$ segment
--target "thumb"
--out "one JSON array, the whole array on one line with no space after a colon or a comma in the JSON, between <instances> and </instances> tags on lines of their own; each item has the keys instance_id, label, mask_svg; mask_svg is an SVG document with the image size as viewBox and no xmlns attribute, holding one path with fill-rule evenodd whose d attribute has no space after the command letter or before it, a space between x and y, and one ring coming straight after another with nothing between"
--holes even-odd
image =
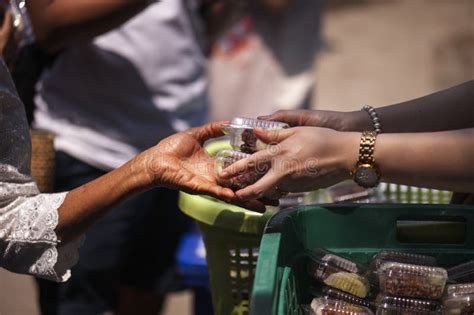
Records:
<instances>
[{"instance_id":1,"label":"thumb","mask_svg":"<svg viewBox=\"0 0 474 315\"><path fill-rule=\"evenodd\" d=\"M222 129L222 127L224 122L213 122L202 126L189 129L186 131L189 135L193 136L196 140L202 144L209 139L219 137L224 135Z\"/></svg>"},{"instance_id":2,"label":"thumb","mask_svg":"<svg viewBox=\"0 0 474 315\"><path fill-rule=\"evenodd\" d=\"M260 128L254 128L254 133L258 139L259 138L262 141L267 144L276 144L281 142L289 137L294 134L294 130L291 128L287 129L275 130L268 130Z\"/></svg>"}]
</instances>

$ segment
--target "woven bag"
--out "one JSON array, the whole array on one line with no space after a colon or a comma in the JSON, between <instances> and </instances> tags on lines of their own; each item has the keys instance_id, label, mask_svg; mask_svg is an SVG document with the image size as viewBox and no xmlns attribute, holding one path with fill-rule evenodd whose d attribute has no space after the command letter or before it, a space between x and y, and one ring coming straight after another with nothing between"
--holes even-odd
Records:
<instances>
[{"instance_id":1,"label":"woven bag","mask_svg":"<svg viewBox=\"0 0 474 315\"><path fill-rule=\"evenodd\" d=\"M54 135L49 132L30 129L32 146L31 174L36 181L40 192L45 193L53 192L54 188L55 157L54 142Z\"/></svg>"}]
</instances>

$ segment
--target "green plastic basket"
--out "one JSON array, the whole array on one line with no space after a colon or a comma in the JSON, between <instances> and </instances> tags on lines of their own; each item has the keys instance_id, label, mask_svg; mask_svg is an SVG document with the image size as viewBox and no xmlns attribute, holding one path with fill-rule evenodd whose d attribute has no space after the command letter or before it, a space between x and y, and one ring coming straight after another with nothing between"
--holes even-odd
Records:
<instances>
[{"instance_id":1,"label":"green plastic basket","mask_svg":"<svg viewBox=\"0 0 474 315\"><path fill-rule=\"evenodd\" d=\"M224 315L234 314L239 315L248 313L250 296L257 262L259 244L267 221L271 215L267 213L261 214L219 201L215 199L203 196L192 195L180 192L179 206L182 211L197 221L203 236L206 251L212 297L215 314ZM215 154L220 150L230 147L227 141L219 141L212 144L206 148L210 154Z\"/></svg>"},{"instance_id":2,"label":"green plastic basket","mask_svg":"<svg viewBox=\"0 0 474 315\"><path fill-rule=\"evenodd\" d=\"M384 249L402 250L425 254L434 255L442 266L450 266L474 258L474 208L467 206L444 205L380 204L338 205L334 204L287 209L278 213L269 220L261 244L251 303L250 314L255 315L278 314L276 315L304 314L301 305L309 304L312 298L309 292L309 277L306 272L306 263L305 252L310 249L323 248L345 255L360 263L367 264L376 253Z\"/></svg>"}]
</instances>

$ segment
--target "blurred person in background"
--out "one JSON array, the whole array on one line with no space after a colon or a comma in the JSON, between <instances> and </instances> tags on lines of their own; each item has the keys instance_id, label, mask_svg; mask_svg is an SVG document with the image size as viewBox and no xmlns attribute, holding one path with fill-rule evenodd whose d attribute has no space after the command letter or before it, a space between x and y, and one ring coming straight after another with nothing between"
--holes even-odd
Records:
<instances>
[{"instance_id":1,"label":"blurred person in background","mask_svg":"<svg viewBox=\"0 0 474 315\"><path fill-rule=\"evenodd\" d=\"M198 1L162 1L148 5L151 1L61 1L37 0L26 3L38 42L46 51L57 55L51 67L44 72L38 87L34 127L55 133L56 163L55 191L70 190L92 180L121 165L141 151L173 133L204 123L207 119L206 60L203 50L204 36ZM121 314L156 314L160 311L171 275L176 247L181 235L189 228L190 222L177 208L177 192L159 188L152 190L130 200L118 207L91 228L80 251L81 259L72 271L73 277L66 283L60 284L39 280L40 304L43 314L98 314L111 311Z\"/></svg>"},{"instance_id":2,"label":"blurred person in background","mask_svg":"<svg viewBox=\"0 0 474 315\"><path fill-rule=\"evenodd\" d=\"M321 24L322 0L262 0L251 5L248 14L217 40L212 49L212 56L209 69L210 81L211 115L212 119L228 119L235 116L253 117L282 109L310 108L314 83L314 62L321 43L320 36Z\"/></svg>"}]
</instances>

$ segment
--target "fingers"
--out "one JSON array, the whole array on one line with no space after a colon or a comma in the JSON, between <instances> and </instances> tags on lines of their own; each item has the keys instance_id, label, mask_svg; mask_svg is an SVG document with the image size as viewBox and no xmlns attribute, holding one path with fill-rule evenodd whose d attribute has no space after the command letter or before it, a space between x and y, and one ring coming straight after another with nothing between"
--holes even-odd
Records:
<instances>
[{"instance_id":1,"label":"fingers","mask_svg":"<svg viewBox=\"0 0 474 315\"><path fill-rule=\"evenodd\" d=\"M292 129L271 130L267 130L260 128L256 128L255 130L254 128L254 133L257 137L258 138L265 143L270 144L275 144L279 143L284 140L293 135L295 131Z\"/></svg>"},{"instance_id":2,"label":"fingers","mask_svg":"<svg viewBox=\"0 0 474 315\"><path fill-rule=\"evenodd\" d=\"M276 207L280 204L278 200L273 199L269 199L265 197L258 199L260 201L264 204L270 206Z\"/></svg>"},{"instance_id":3,"label":"fingers","mask_svg":"<svg viewBox=\"0 0 474 315\"><path fill-rule=\"evenodd\" d=\"M200 127L192 128L187 130L186 133L187 133L192 136L199 142L202 144L209 139L219 137L224 135L222 130L222 126L225 122L221 121L223 122L215 122L209 123Z\"/></svg>"},{"instance_id":4,"label":"fingers","mask_svg":"<svg viewBox=\"0 0 474 315\"><path fill-rule=\"evenodd\" d=\"M236 195L231 189L227 188L202 180L196 180L195 184L190 189L186 189L188 193L197 194L204 194L220 199L229 200L236 199Z\"/></svg>"},{"instance_id":5,"label":"fingers","mask_svg":"<svg viewBox=\"0 0 474 315\"><path fill-rule=\"evenodd\" d=\"M223 170L219 176L224 179L227 179L246 172L258 172L263 171L268 169L263 167L263 166L270 162L274 155L271 149L267 149L258 152L254 154L247 158L238 161L232 164Z\"/></svg>"},{"instance_id":6,"label":"fingers","mask_svg":"<svg viewBox=\"0 0 474 315\"><path fill-rule=\"evenodd\" d=\"M273 121L277 121L284 122L290 125L291 126L299 126L301 125L300 120L301 122L301 112L296 110L281 110L269 115L263 116L259 116L258 119Z\"/></svg>"},{"instance_id":7,"label":"fingers","mask_svg":"<svg viewBox=\"0 0 474 315\"><path fill-rule=\"evenodd\" d=\"M237 196L243 200L259 199L265 196L266 192L278 186L280 180L280 176L274 171L270 170L266 175L262 177L259 181L236 192Z\"/></svg>"},{"instance_id":8,"label":"fingers","mask_svg":"<svg viewBox=\"0 0 474 315\"><path fill-rule=\"evenodd\" d=\"M265 206L267 203L263 200L252 200L244 201L237 198L235 199L229 200L228 202L244 208L248 210L250 210L262 213L266 210Z\"/></svg>"}]
</instances>

